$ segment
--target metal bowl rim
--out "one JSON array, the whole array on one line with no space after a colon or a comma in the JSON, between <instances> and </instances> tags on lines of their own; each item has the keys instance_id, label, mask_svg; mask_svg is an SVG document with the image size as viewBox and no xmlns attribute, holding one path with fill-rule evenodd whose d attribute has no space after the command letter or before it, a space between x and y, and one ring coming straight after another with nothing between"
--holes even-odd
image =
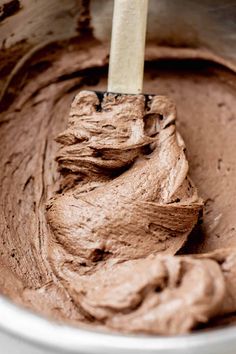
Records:
<instances>
[{"instance_id":1,"label":"metal bowl rim","mask_svg":"<svg viewBox=\"0 0 236 354\"><path fill-rule=\"evenodd\" d=\"M34 344L49 348L62 350L72 352L95 353L100 352L106 353L122 351L142 353L142 351L159 353L165 351L172 351L199 348L213 345L214 347L219 344L233 342L236 346L236 326L203 332L177 336L170 336L166 337L162 336L155 337L153 336L127 335L108 333L82 329L50 321L25 309L12 303L4 297L0 296L0 328L4 332Z\"/></svg>"}]
</instances>

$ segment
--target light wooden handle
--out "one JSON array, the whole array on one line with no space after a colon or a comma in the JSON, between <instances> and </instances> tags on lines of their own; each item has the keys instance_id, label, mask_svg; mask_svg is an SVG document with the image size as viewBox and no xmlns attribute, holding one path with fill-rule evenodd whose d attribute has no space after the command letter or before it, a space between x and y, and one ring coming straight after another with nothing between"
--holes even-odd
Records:
<instances>
[{"instance_id":1,"label":"light wooden handle","mask_svg":"<svg viewBox=\"0 0 236 354\"><path fill-rule=\"evenodd\" d=\"M146 29L147 18L148 0L115 0L114 5L112 33L108 79L108 92L111 92L125 94L138 94L142 92L143 80L144 56L145 47Z\"/></svg>"}]
</instances>

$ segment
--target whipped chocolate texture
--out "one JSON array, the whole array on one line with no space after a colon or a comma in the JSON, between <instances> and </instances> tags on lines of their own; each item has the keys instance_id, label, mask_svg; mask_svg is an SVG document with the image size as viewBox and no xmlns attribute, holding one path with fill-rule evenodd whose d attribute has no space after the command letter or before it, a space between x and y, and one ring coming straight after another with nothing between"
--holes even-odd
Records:
<instances>
[{"instance_id":1,"label":"whipped chocolate texture","mask_svg":"<svg viewBox=\"0 0 236 354\"><path fill-rule=\"evenodd\" d=\"M61 46L53 51L35 54L23 64L16 76L9 79L2 97L0 124L0 176L1 204L0 213L1 241L0 268L1 272L0 291L15 302L55 320L89 328L97 328L128 333L163 334L181 334L195 329L234 323L236 311L236 222L235 217L236 199L234 195L236 167L235 155L236 145L236 77L233 71L210 60L204 53L148 46L144 88L151 95L118 95L110 93L103 95L98 92L106 88L107 47L92 41L84 43Z\"/></svg>"},{"instance_id":2,"label":"whipped chocolate texture","mask_svg":"<svg viewBox=\"0 0 236 354\"><path fill-rule=\"evenodd\" d=\"M144 95L124 95L106 94L101 104L95 92L81 91L73 101L67 130L60 134L57 140L62 146L57 157L61 171L65 174L64 186L70 186L68 190L55 198L48 208L48 220L54 236L50 250L55 256L54 268L59 267L58 258L59 248L62 247L62 267L66 264L65 253L66 251L70 260L73 255L76 268L82 263L88 267L99 260L101 267L103 259L111 258L117 262L144 257L157 252L175 254L185 243L188 235L196 224L202 203L187 175L188 165L184 151L185 146L180 136L176 134L175 127L176 110L174 104L164 96L155 96L146 101Z\"/></svg>"}]
</instances>

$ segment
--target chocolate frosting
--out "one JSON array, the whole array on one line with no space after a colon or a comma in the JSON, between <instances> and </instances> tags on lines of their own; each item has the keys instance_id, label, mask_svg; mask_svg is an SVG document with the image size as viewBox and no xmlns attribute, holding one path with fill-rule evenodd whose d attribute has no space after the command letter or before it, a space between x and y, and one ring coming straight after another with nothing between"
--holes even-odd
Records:
<instances>
[{"instance_id":1,"label":"chocolate frosting","mask_svg":"<svg viewBox=\"0 0 236 354\"><path fill-rule=\"evenodd\" d=\"M194 61L194 53L191 54L191 63L178 61L148 62L144 84L146 92L154 92L155 95L122 96L111 94L103 96L87 90L104 90L106 86L104 66L107 61L107 49L96 42L63 47L55 52L39 54L25 62L18 76L10 78L8 91L3 96L0 133L0 172L1 207L0 211L1 245L0 266L1 272L0 291L17 303L54 319L82 326L94 326L115 331L157 334L173 334L184 333L198 327L224 323L236 312L236 291L234 281L236 274L235 209L236 201L232 192L235 182L236 163L234 158L236 129L235 124L235 74L217 65ZM149 58L163 57L161 49L147 48ZM182 52L170 49L171 57L181 58ZM178 109L178 121L174 103L163 95L168 95L176 101ZM205 202L201 223L197 223L203 204L201 195ZM190 171L186 157L185 147L181 135L186 142ZM70 102L80 88L80 92L74 99L69 113ZM195 255L175 255L176 253L187 254L194 251ZM201 52L195 56L201 59Z\"/></svg>"},{"instance_id":2,"label":"chocolate frosting","mask_svg":"<svg viewBox=\"0 0 236 354\"><path fill-rule=\"evenodd\" d=\"M81 262L89 265L104 258L112 257L118 261L143 257L156 252L175 254L185 242L188 235L196 223L202 203L198 198L196 190L187 176L188 166L184 151L185 146L180 136L176 134L175 127L176 110L174 104L164 96L152 96L145 106L145 97L141 95L122 95L106 94L101 103L94 92L81 91L72 103L68 129L56 138L62 145L57 158L61 170L66 176L63 183L68 190L54 199L48 208L48 218L54 237L50 250L55 256L54 267L58 267L58 246L63 248L62 265L68 262L64 258L67 251L69 260L73 256L70 267L75 263L76 269Z\"/></svg>"},{"instance_id":3,"label":"chocolate frosting","mask_svg":"<svg viewBox=\"0 0 236 354\"><path fill-rule=\"evenodd\" d=\"M84 277L82 281L70 282L73 299L80 305L87 314L102 321L111 328L131 332L143 332L157 334L176 334L185 333L200 323L206 322L212 317L222 314L231 313L236 310L236 288L233 281L236 274L236 250L226 250L222 252L217 252L199 257L191 256L170 256L152 255L145 258L116 264L110 262L93 274Z\"/></svg>"}]
</instances>

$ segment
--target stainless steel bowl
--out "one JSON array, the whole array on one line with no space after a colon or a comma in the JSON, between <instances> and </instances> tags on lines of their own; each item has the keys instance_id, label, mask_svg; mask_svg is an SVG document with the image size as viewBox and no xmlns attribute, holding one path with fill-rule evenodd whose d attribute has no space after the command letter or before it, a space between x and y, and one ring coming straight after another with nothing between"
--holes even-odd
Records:
<instances>
[{"instance_id":1,"label":"stainless steel bowl","mask_svg":"<svg viewBox=\"0 0 236 354\"><path fill-rule=\"evenodd\" d=\"M231 354L235 354L236 350L236 327L205 332L182 336L169 337L129 336L109 334L84 330L54 323L35 315L12 304L3 298L0 298L0 334L1 352L9 354L47 354L57 353L106 354L149 354L153 353L160 354Z\"/></svg>"},{"instance_id":2,"label":"stainless steel bowl","mask_svg":"<svg viewBox=\"0 0 236 354\"><path fill-rule=\"evenodd\" d=\"M173 337L124 336L84 330L54 323L32 313L13 304L1 295L0 300L0 352L10 354L83 353L91 353L143 354L148 353L185 354L236 354L236 327L231 327L186 335ZM193 48L202 47L236 64L236 0L150 0L148 27L148 40L156 42L160 44ZM0 46L6 50L0 53L0 57L4 55L10 47L23 44L24 48L21 58L17 55L11 59L11 64L4 77L0 78L0 82L3 87L12 71L16 70L18 64L29 52L57 39L69 38L75 35L81 20L80 12L85 1L81 0L20 0L19 7L15 14L6 18L1 22L0 31ZM108 41L110 37L112 6L113 0L90 0L91 22L95 36L103 41ZM10 0L0 0L0 17L2 5Z\"/></svg>"}]
</instances>

